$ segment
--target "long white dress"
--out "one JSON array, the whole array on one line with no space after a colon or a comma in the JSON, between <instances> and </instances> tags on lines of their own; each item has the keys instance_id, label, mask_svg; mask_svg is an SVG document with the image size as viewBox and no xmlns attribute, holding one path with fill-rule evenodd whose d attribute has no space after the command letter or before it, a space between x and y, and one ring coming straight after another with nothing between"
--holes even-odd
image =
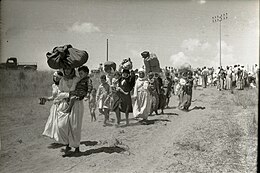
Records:
<instances>
[{"instance_id":1,"label":"long white dress","mask_svg":"<svg viewBox=\"0 0 260 173\"><path fill-rule=\"evenodd\" d=\"M81 138L81 132L83 113L84 109L82 100L76 100L74 104L70 113L64 113L63 111L67 108L68 104L65 98L69 98L69 91L71 91L75 90L76 85L79 80L78 76L73 78L73 79L66 80L62 78L59 85L59 91L55 100L56 108L56 112L55 110L51 113L53 117L53 129L50 133L45 133L45 135L50 137L54 139L58 142L64 144L69 144L70 147L79 147ZM53 134L49 136L48 134Z\"/></svg>"},{"instance_id":2,"label":"long white dress","mask_svg":"<svg viewBox=\"0 0 260 173\"><path fill-rule=\"evenodd\" d=\"M133 110L133 116L135 117L144 118L142 119L147 119L148 115L150 114L151 108L151 104L152 98L148 89L148 87L149 83L147 79L143 78L138 78L136 81L134 89L134 93L133 97L136 98L134 103Z\"/></svg>"},{"instance_id":3,"label":"long white dress","mask_svg":"<svg viewBox=\"0 0 260 173\"><path fill-rule=\"evenodd\" d=\"M55 139L55 137L54 137L57 132L57 116L56 112L57 108L57 100L56 98L59 92L59 89L57 85L55 84L53 84L52 87L52 94L51 98L53 101L53 103L50 109L50 114L46 123L45 128L42 134L42 135Z\"/></svg>"}]
</instances>

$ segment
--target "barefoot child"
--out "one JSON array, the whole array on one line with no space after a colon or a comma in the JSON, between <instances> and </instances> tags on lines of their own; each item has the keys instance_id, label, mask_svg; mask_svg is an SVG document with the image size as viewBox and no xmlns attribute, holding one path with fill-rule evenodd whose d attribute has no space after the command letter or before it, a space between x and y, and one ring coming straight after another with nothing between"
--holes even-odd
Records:
<instances>
[{"instance_id":1,"label":"barefoot child","mask_svg":"<svg viewBox=\"0 0 260 173\"><path fill-rule=\"evenodd\" d=\"M77 84L75 88L75 90L70 92L69 101L67 109L64 110L65 113L70 113L73 106L75 101L77 100L81 100L85 97L88 97L93 88L92 82L88 75L89 73L89 68L86 66L81 66L78 70L80 78L80 80Z\"/></svg>"},{"instance_id":2,"label":"barefoot child","mask_svg":"<svg viewBox=\"0 0 260 173\"><path fill-rule=\"evenodd\" d=\"M109 121L109 104L110 103L106 102L110 92L110 86L106 81L106 76L104 75L103 74L100 78L101 83L98 88L96 96L96 101L98 105L99 112L105 116L104 121L103 127L104 126L108 125L107 124L108 119Z\"/></svg>"},{"instance_id":3,"label":"barefoot child","mask_svg":"<svg viewBox=\"0 0 260 173\"><path fill-rule=\"evenodd\" d=\"M89 106L91 117L91 122L96 121L96 117L95 113L96 107L96 92L97 92L95 88L94 87L90 95L89 102Z\"/></svg>"}]
</instances>

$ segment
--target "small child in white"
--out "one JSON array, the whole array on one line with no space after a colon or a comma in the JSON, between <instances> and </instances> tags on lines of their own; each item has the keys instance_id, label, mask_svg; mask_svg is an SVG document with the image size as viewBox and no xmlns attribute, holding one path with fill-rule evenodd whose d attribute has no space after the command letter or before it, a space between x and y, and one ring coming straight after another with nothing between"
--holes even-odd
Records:
<instances>
[{"instance_id":1,"label":"small child in white","mask_svg":"<svg viewBox=\"0 0 260 173\"><path fill-rule=\"evenodd\" d=\"M107 102L110 92L110 86L106 81L106 76L104 75L103 74L100 78L101 83L98 88L96 97L96 101L98 105L99 112L104 115L104 122L103 126L107 126L108 125L107 122L109 119L109 110L110 104L111 103Z\"/></svg>"}]
</instances>

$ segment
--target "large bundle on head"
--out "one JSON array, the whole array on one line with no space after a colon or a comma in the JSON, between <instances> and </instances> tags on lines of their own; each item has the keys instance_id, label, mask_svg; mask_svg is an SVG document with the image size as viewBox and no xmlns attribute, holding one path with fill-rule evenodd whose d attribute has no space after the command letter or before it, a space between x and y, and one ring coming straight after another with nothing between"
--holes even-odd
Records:
<instances>
[{"instance_id":1,"label":"large bundle on head","mask_svg":"<svg viewBox=\"0 0 260 173\"><path fill-rule=\"evenodd\" d=\"M190 64L186 63L185 63L179 67L178 70L179 76L184 78L191 77L193 73L192 69Z\"/></svg>"},{"instance_id":2,"label":"large bundle on head","mask_svg":"<svg viewBox=\"0 0 260 173\"><path fill-rule=\"evenodd\" d=\"M147 51L145 51L141 53L142 57L144 58L144 62L145 68L146 73L153 72L161 72L160 64L158 58L155 53L150 53Z\"/></svg>"},{"instance_id":3,"label":"large bundle on head","mask_svg":"<svg viewBox=\"0 0 260 173\"><path fill-rule=\"evenodd\" d=\"M183 64L178 68L180 69L184 70L182 69L191 70L191 65L189 63L185 63Z\"/></svg>"},{"instance_id":4,"label":"large bundle on head","mask_svg":"<svg viewBox=\"0 0 260 173\"><path fill-rule=\"evenodd\" d=\"M47 58L47 62L50 68L54 69L69 68L74 68L82 66L83 64L87 62L88 58L88 54L87 52L83 50L79 50L74 48L70 45L65 45L63 46L56 47L50 52L49 52L46 54Z\"/></svg>"},{"instance_id":5,"label":"large bundle on head","mask_svg":"<svg viewBox=\"0 0 260 173\"><path fill-rule=\"evenodd\" d=\"M132 62L130 58L126 58L128 59L123 59L122 63L119 65L119 71L121 71L125 69L126 70L130 70L134 67L133 66Z\"/></svg>"},{"instance_id":6,"label":"large bundle on head","mask_svg":"<svg viewBox=\"0 0 260 173\"><path fill-rule=\"evenodd\" d=\"M110 73L115 71L116 69L116 63L112 61L108 61L104 63L104 70L106 73Z\"/></svg>"}]
</instances>

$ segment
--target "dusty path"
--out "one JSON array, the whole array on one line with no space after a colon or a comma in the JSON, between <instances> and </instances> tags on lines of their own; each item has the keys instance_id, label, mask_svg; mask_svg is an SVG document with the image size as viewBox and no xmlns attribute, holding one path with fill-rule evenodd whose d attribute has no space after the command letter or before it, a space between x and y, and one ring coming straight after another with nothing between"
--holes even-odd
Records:
<instances>
[{"instance_id":1,"label":"dusty path","mask_svg":"<svg viewBox=\"0 0 260 173\"><path fill-rule=\"evenodd\" d=\"M172 96L170 104L171 108L165 110L166 115L151 116L148 125L142 125L135 120L131 118L130 126L117 128L113 126L109 127L102 127L102 123L103 117L97 115L98 121L91 123L87 108L83 122L81 152L79 155L69 155L66 157L61 157L64 153L60 151L65 147L54 143L50 139L42 137L41 134L48 116L50 104L43 106L38 105L36 98L23 98L1 99L0 130L2 145L0 167L0 172L112 172L131 172L135 173L152 172L256 172L256 149L257 141L256 132L258 120L253 118L256 113L257 116L257 106L256 99L253 97L250 103L238 103L236 99L243 96L236 92L233 95L226 91L221 92L217 92L215 88L209 88L202 90L195 90L192 104L190 112L184 112L174 108L177 104L177 96ZM254 95L255 91L240 91ZM111 114L111 118L115 118L115 114ZM15 102L15 106L9 104Z\"/></svg>"}]
</instances>

